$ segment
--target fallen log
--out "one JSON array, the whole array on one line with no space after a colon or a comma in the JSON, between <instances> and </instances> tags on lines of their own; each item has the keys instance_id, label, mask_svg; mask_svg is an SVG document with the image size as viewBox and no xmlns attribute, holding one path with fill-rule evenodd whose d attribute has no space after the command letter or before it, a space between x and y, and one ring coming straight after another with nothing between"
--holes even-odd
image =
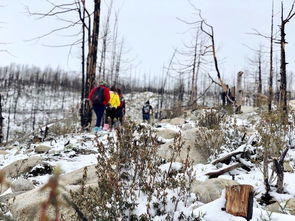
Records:
<instances>
[{"instance_id":1,"label":"fallen log","mask_svg":"<svg viewBox=\"0 0 295 221\"><path fill-rule=\"evenodd\" d=\"M211 162L211 164L216 165L214 164L220 163L224 163L229 164L229 163L231 159L231 157L238 155L243 153L243 151L238 151L236 152L232 152L227 155L217 159Z\"/></svg>"},{"instance_id":2,"label":"fallen log","mask_svg":"<svg viewBox=\"0 0 295 221\"><path fill-rule=\"evenodd\" d=\"M209 176L209 179L218 177L219 176L225 173L241 167L244 166L240 163L235 163L237 164L234 164L225 168L210 172L206 173L205 175Z\"/></svg>"},{"instance_id":3,"label":"fallen log","mask_svg":"<svg viewBox=\"0 0 295 221\"><path fill-rule=\"evenodd\" d=\"M225 208L226 212L235 216L240 216L246 218L247 220L251 220L253 212L253 195L254 197L253 187L250 185L234 185L232 186L226 187L226 203Z\"/></svg>"}]
</instances>

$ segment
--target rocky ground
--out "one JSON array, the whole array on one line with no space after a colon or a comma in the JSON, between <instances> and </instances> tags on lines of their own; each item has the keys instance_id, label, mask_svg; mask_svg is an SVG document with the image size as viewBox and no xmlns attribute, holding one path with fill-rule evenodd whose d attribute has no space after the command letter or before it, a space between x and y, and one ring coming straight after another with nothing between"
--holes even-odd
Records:
<instances>
[{"instance_id":1,"label":"rocky ground","mask_svg":"<svg viewBox=\"0 0 295 221\"><path fill-rule=\"evenodd\" d=\"M188 148L190 158L193 162L193 169L195 176L191 186L191 192L197 196L198 200L188 208L182 210L196 215L204 213L203 220L216 220L216 216L220 216L219 220L244 220L228 214L220 210L224 205L224 197L223 192L226 186L237 184L249 184L255 187L254 220L261 220L267 217L271 220L295 220L295 197L294 173L295 159L295 149L291 149L288 153L284 167L285 171L285 194L277 194L272 186L273 203L266 206L258 203L261 196L264 191L261 163L253 160L257 155L251 152L255 146L252 141L256 139L256 130L252 123L260 120L256 109L247 107L242 108L243 114L233 115L223 122L223 126L218 130L199 125L198 121L200 117L207 110L186 111L186 114L176 118L163 120L159 122L153 122L152 128L157 135L159 144L158 155L167 160L171 159L170 147L176 135L180 133L184 144L179 154L175 159L175 169L180 168L187 158ZM96 139L108 146L108 136L115 136L115 132L102 132L97 136L91 133L82 133L78 131L59 135L50 135L51 139L43 142L33 142L32 138L22 142L15 142L5 146L1 146L0 155L1 176L5 175L6 179L2 182L0 199L2 212L13 217L14 220L30 221L37 220L39 209L42 202L48 198L48 190L40 191L43 185L47 183L53 172L54 167L58 166L61 172L60 183L63 187L60 192L69 196L69 190L77 190L81 184L84 166L88 166L88 177L85 181L87 185L96 185L96 171L95 166L97 162L96 157L98 153ZM127 115L140 124L141 119L141 106L148 98L153 106L155 106L157 97L150 93L140 95L127 96ZM242 155L237 154L235 159L228 163L211 163L217 159L235 151L247 151L252 154L249 159L243 159ZM234 164L238 159L251 169L238 168L211 179L208 174ZM71 220L72 208L61 205L65 215L64 220ZM242 135L246 133L246 138L241 142ZM163 216L156 220L166 220ZM224 137L231 138L224 141ZM271 213L266 211L276 212Z\"/></svg>"}]
</instances>

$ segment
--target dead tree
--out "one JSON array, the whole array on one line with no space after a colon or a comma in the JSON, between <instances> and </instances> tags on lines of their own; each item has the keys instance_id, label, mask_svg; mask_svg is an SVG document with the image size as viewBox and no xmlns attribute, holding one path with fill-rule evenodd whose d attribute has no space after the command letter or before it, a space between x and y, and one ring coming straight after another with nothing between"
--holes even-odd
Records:
<instances>
[{"instance_id":1,"label":"dead tree","mask_svg":"<svg viewBox=\"0 0 295 221\"><path fill-rule=\"evenodd\" d=\"M100 62L98 68L98 75L99 79L104 79L106 78L105 74L106 64L106 59L108 44L108 40L110 29L110 21L112 9L113 0L112 2L111 0L107 16L106 21L104 24L102 36L102 50L100 56Z\"/></svg>"},{"instance_id":2,"label":"dead tree","mask_svg":"<svg viewBox=\"0 0 295 221\"><path fill-rule=\"evenodd\" d=\"M221 75L218 64L218 59L217 59L215 43L214 32L213 26L210 25L206 23L204 19L199 15L201 19L200 26L201 30L208 36L211 42L211 45L207 46L207 48L210 48L212 53L214 64L215 69L217 74L218 82L217 82L211 77L210 77L212 81L213 82L221 87L226 95L227 100L231 103L235 103L234 100L234 99L231 95L230 97L229 89L228 85L224 83L221 77ZM205 30L205 26L204 28L205 25L209 30Z\"/></svg>"},{"instance_id":3,"label":"dead tree","mask_svg":"<svg viewBox=\"0 0 295 221\"><path fill-rule=\"evenodd\" d=\"M97 60L97 49L99 33L100 18L101 0L94 0L94 9L93 18L92 33L91 38L89 43L87 59L86 76L86 83L85 87L86 91L83 104L83 108L82 108L80 113L81 115L81 124L82 128L86 128L90 125L92 117L92 110L90 104L90 103L87 99L88 96L95 83L96 68Z\"/></svg>"},{"instance_id":4,"label":"dead tree","mask_svg":"<svg viewBox=\"0 0 295 221\"><path fill-rule=\"evenodd\" d=\"M243 98L242 81L242 77L243 73L241 70L239 73L238 71L237 78L237 82L236 86L237 85L235 89L236 89L235 95L236 97L236 101L235 106L236 104L236 108L235 112L237 113L241 113L241 107L243 102Z\"/></svg>"},{"instance_id":5,"label":"dead tree","mask_svg":"<svg viewBox=\"0 0 295 221\"><path fill-rule=\"evenodd\" d=\"M60 20L69 24L59 28L54 29L47 33L35 38L30 40L38 40L59 31L68 29L82 23L82 39L77 39L74 43L62 46L67 46L71 47L78 44L82 43L82 79L81 106L80 111L81 125L84 129L89 125L91 121L92 111L90 107L89 101L87 99L90 92L94 85L97 59L97 49L99 32L100 18L101 0L93 0L94 7L93 8L93 13L89 13L86 8L85 0L74 0L70 3L61 4L57 5L49 1L47 2L53 6L47 13L31 13L28 8L28 13L31 15L38 16L39 18L50 17L55 17ZM78 13L80 18L75 21L70 21L66 19L62 19L60 16L71 12ZM86 73L84 76L83 72L85 71L84 66L85 66L84 57L85 40L86 36L85 29L87 29L88 33L88 45L86 67ZM88 26L86 20L86 19L88 19ZM92 27L90 26L92 21Z\"/></svg>"},{"instance_id":6,"label":"dead tree","mask_svg":"<svg viewBox=\"0 0 295 221\"><path fill-rule=\"evenodd\" d=\"M269 87L268 104L268 110L270 113L272 109L273 91L273 49L274 35L273 30L274 30L273 26L274 10L274 3L272 0L272 7L271 24L271 29L270 46L270 62L269 79Z\"/></svg>"},{"instance_id":7,"label":"dead tree","mask_svg":"<svg viewBox=\"0 0 295 221\"><path fill-rule=\"evenodd\" d=\"M295 0L294 0L292 4L291 8L286 18L284 18L284 14L283 1L281 3L281 16L280 35L280 45L281 53L280 72L280 78L281 76L280 83L280 107L282 111L286 114L287 114L287 80L286 69L287 61L286 63L285 45L287 44L286 39L286 34L285 32L286 24L294 17L295 13L294 4L295 6Z\"/></svg>"},{"instance_id":8,"label":"dead tree","mask_svg":"<svg viewBox=\"0 0 295 221\"><path fill-rule=\"evenodd\" d=\"M2 96L0 93L0 145L3 141L4 136L3 133L3 122L4 118L2 114Z\"/></svg>"},{"instance_id":9,"label":"dead tree","mask_svg":"<svg viewBox=\"0 0 295 221\"><path fill-rule=\"evenodd\" d=\"M116 62L115 70L115 74L114 85L117 85L119 82L119 76L121 67L121 63L122 55L123 51L124 41L122 40L118 54Z\"/></svg>"}]
</instances>

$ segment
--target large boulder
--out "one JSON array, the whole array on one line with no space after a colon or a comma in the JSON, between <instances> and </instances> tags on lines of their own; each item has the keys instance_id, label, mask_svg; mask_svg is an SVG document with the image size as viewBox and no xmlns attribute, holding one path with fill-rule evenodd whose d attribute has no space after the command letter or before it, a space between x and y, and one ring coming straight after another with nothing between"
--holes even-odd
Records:
<instances>
[{"instance_id":1,"label":"large boulder","mask_svg":"<svg viewBox=\"0 0 295 221\"><path fill-rule=\"evenodd\" d=\"M183 125L185 122L186 121L182 118L173 118L170 120L170 124L175 125Z\"/></svg>"},{"instance_id":2,"label":"large boulder","mask_svg":"<svg viewBox=\"0 0 295 221\"><path fill-rule=\"evenodd\" d=\"M9 154L8 152L4 150L0 150L0 155L4 155Z\"/></svg>"},{"instance_id":3,"label":"large boulder","mask_svg":"<svg viewBox=\"0 0 295 221\"><path fill-rule=\"evenodd\" d=\"M48 152L51 148L51 147L44 145L39 145L35 147L35 152L38 153L44 153Z\"/></svg>"},{"instance_id":4,"label":"large boulder","mask_svg":"<svg viewBox=\"0 0 295 221\"><path fill-rule=\"evenodd\" d=\"M178 133L177 131L165 128L162 128L158 130L157 129L156 134L159 136L165 139L173 139Z\"/></svg>"},{"instance_id":5,"label":"large boulder","mask_svg":"<svg viewBox=\"0 0 295 221\"><path fill-rule=\"evenodd\" d=\"M35 189L16 196L8 201L8 206L14 220L29 221L35 221L39 220L41 209L42 203L48 199L49 195L49 190L41 191L39 187ZM69 221L73 220L71 216L75 213L72 208L68 206L67 202L65 201L63 197L58 197L59 204L60 216L62 216L64 220L69 220ZM69 192L64 189L71 190L77 190L79 186L68 186L64 188L60 188L60 193L69 196ZM55 210L51 205L47 211L47 214L50 220L54 220L55 214Z\"/></svg>"},{"instance_id":6,"label":"large boulder","mask_svg":"<svg viewBox=\"0 0 295 221\"><path fill-rule=\"evenodd\" d=\"M291 110L295 110L295 100L291 100L289 101L289 105L291 109Z\"/></svg>"},{"instance_id":7,"label":"large boulder","mask_svg":"<svg viewBox=\"0 0 295 221\"><path fill-rule=\"evenodd\" d=\"M26 159L18 160L2 168L2 171L5 172L6 176L12 178L16 178L23 174L28 172L35 166L41 163L43 158L35 156Z\"/></svg>"},{"instance_id":8,"label":"large boulder","mask_svg":"<svg viewBox=\"0 0 295 221\"><path fill-rule=\"evenodd\" d=\"M76 170L61 176L60 179L60 183L63 185L77 185L81 184L83 178L84 168L83 168ZM87 178L85 181L86 184L93 184L97 182L97 178L95 165L89 165L91 166L87 166Z\"/></svg>"},{"instance_id":9,"label":"large boulder","mask_svg":"<svg viewBox=\"0 0 295 221\"><path fill-rule=\"evenodd\" d=\"M199 182L194 182L192 185L192 192L196 194L199 198L199 202L200 201L203 203L208 203L219 198L220 198L223 188L224 190L227 186L238 185L238 183L236 181L219 178L215 178L213 179L209 179L201 183Z\"/></svg>"},{"instance_id":10,"label":"large boulder","mask_svg":"<svg viewBox=\"0 0 295 221\"><path fill-rule=\"evenodd\" d=\"M294 170L289 161L284 161L283 165L284 169L284 173L285 172L293 173L294 171Z\"/></svg>"},{"instance_id":11,"label":"large boulder","mask_svg":"<svg viewBox=\"0 0 295 221\"><path fill-rule=\"evenodd\" d=\"M194 163L205 163L207 159L204 158L201 152L202 151L195 148L196 136L195 136L197 128L193 128L182 132L182 141L184 141L184 143L183 147L180 151L180 155L176 156L176 161L178 162L182 162L186 159L187 155L188 148L190 148L190 159L194 160ZM170 141L160 146L158 153L160 156L168 160L171 158L172 154L171 150L168 146L173 145L173 141Z\"/></svg>"},{"instance_id":12,"label":"large boulder","mask_svg":"<svg viewBox=\"0 0 295 221\"><path fill-rule=\"evenodd\" d=\"M11 187L12 192L16 192L27 191L34 189L34 185L33 184L30 180L22 178L20 178L12 182Z\"/></svg>"},{"instance_id":13,"label":"large boulder","mask_svg":"<svg viewBox=\"0 0 295 221\"><path fill-rule=\"evenodd\" d=\"M267 210L273 212L284 213L288 212L292 215L295 215L295 198L293 198L286 201L280 202L281 203L276 202L267 206Z\"/></svg>"}]
</instances>

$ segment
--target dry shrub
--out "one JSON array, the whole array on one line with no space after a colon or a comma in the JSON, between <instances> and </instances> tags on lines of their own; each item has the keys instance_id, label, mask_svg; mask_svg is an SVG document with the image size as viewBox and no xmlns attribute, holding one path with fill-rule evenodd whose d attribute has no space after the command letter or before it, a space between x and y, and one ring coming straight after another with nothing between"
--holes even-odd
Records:
<instances>
[{"instance_id":1,"label":"dry shrub","mask_svg":"<svg viewBox=\"0 0 295 221\"><path fill-rule=\"evenodd\" d=\"M175 138L173 145L170 146L172 154L168 169L163 171L159 166L166 162L157 155L158 147L154 133L148 128L126 122L123 127L117 129L117 137L108 137L108 146L97 141L98 152L96 169L97 179L97 187L89 188L83 182L79 192L72 194L73 202L76 204L89 220L153 220L154 216L166 215L169 217L173 217L177 211L178 205L181 201L182 204L189 205L196 200L196 196L188 191L193 180L192 163L188 158L179 171L175 171L172 165L183 146L180 135ZM136 215L135 211L142 196L147 199L146 209L146 213L140 215ZM167 205L168 202L174 205L173 210L168 210ZM175 192L172 198L167 192L171 191ZM185 217L178 220L189 220L190 217ZM87 176L87 171L85 171L83 181Z\"/></svg>"},{"instance_id":2,"label":"dry shrub","mask_svg":"<svg viewBox=\"0 0 295 221\"><path fill-rule=\"evenodd\" d=\"M261 114L261 121L257 126L256 128L259 133L260 137L260 141L259 143L262 147L267 148L267 152L269 153L269 157L279 157L281 152L287 144L285 139L284 139L289 129L289 125L282 123L282 114L279 112L273 112L271 113L265 112ZM261 150L264 151L266 150Z\"/></svg>"},{"instance_id":3,"label":"dry shrub","mask_svg":"<svg viewBox=\"0 0 295 221\"><path fill-rule=\"evenodd\" d=\"M214 129L209 129L205 127L201 127L197 130L196 135L195 148L199 150L204 158L209 160L213 157L217 156L220 153L222 145L225 144L224 132L222 130Z\"/></svg>"},{"instance_id":4,"label":"dry shrub","mask_svg":"<svg viewBox=\"0 0 295 221\"><path fill-rule=\"evenodd\" d=\"M206 110L203 113L198 116L197 124L201 127L205 127L209 129L218 129L220 128L220 124L225 114L220 111L221 110L217 110L210 108L212 109Z\"/></svg>"}]
</instances>

